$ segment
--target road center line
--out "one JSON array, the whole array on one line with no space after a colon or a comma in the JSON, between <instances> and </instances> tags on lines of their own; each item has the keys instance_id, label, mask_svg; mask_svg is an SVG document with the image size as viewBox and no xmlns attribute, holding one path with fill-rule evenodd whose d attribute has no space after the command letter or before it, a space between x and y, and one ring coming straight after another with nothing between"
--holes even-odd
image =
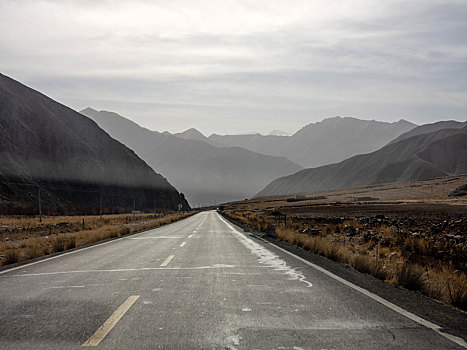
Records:
<instances>
[{"instance_id":1,"label":"road center line","mask_svg":"<svg viewBox=\"0 0 467 350\"><path fill-rule=\"evenodd\" d=\"M82 344L83 347L92 346L97 346L105 337L123 316L136 301L139 297L139 295L135 295L129 297L104 323L86 342Z\"/></svg>"},{"instance_id":2,"label":"road center line","mask_svg":"<svg viewBox=\"0 0 467 350\"><path fill-rule=\"evenodd\" d=\"M165 259L165 261L159 266L163 267L167 266L174 257L174 255L171 255L169 256Z\"/></svg>"},{"instance_id":3,"label":"road center line","mask_svg":"<svg viewBox=\"0 0 467 350\"><path fill-rule=\"evenodd\" d=\"M130 239L134 239L135 236L143 235L148 233L148 231L155 230L162 228L163 227L158 227L160 228L155 228L136 233L131 235L131 237L125 236L117 238L87 246L79 248L75 250L63 252L51 257L41 259L37 261L26 263L22 265L5 269L0 271L0 275L9 273L9 272L21 269L52 260L64 257L68 255L79 253L87 250L118 242L122 240ZM188 220L194 216L187 218ZM206 215L203 221L206 219ZM164 227L170 227L168 225Z\"/></svg>"},{"instance_id":4,"label":"road center line","mask_svg":"<svg viewBox=\"0 0 467 350\"><path fill-rule=\"evenodd\" d=\"M194 235L192 234L187 237L190 238Z\"/></svg>"},{"instance_id":5,"label":"road center line","mask_svg":"<svg viewBox=\"0 0 467 350\"><path fill-rule=\"evenodd\" d=\"M214 264L214 265L201 266L183 267L154 267L132 268L111 269L91 270L83 270L61 271L50 272L34 273L26 273L15 275L10 276L13 277L33 277L42 276L63 275L72 274L95 273L123 272L146 271L151 271L184 270L197 270L214 269L233 268L237 267L248 268L256 268L261 269L266 267L261 266L241 265ZM126 278L121 279L121 281L125 281L128 279ZM98 284L91 284L88 286L95 286Z\"/></svg>"},{"instance_id":6,"label":"road center line","mask_svg":"<svg viewBox=\"0 0 467 350\"><path fill-rule=\"evenodd\" d=\"M180 245L180 247L186 246L184 245L188 242L184 241L186 242L182 242Z\"/></svg>"},{"instance_id":7,"label":"road center line","mask_svg":"<svg viewBox=\"0 0 467 350\"><path fill-rule=\"evenodd\" d=\"M156 237L138 237L132 238L134 237L130 237L127 239L136 240L140 240L157 239L175 239L184 238L180 236L158 236Z\"/></svg>"}]
</instances>

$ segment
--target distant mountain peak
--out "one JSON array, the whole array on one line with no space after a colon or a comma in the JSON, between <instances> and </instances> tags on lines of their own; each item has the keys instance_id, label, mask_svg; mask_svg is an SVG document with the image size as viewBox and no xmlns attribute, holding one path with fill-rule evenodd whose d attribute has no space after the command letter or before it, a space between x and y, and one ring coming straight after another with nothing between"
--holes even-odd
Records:
<instances>
[{"instance_id":1,"label":"distant mountain peak","mask_svg":"<svg viewBox=\"0 0 467 350\"><path fill-rule=\"evenodd\" d=\"M394 123L397 124L401 124L408 125L417 126L417 125L405 119L401 118L401 119Z\"/></svg>"},{"instance_id":2,"label":"distant mountain peak","mask_svg":"<svg viewBox=\"0 0 467 350\"><path fill-rule=\"evenodd\" d=\"M190 128L183 132L174 134L175 136L180 137L186 139L196 140L200 140L204 141L206 138L200 131L194 128Z\"/></svg>"},{"instance_id":3,"label":"distant mountain peak","mask_svg":"<svg viewBox=\"0 0 467 350\"><path fill-rule=\"evenodd\" d=\"M392 140L390 143L395 143L413 136L429 133L444 129L460 129L467 125L467 122L462 122L451 120L444 121L440 121L433 123L421 125L414 128L402 134L398 137ZM398 122L400 123L401 121L406 122L406 121L402 119ZM409 125L414 125L408 121ZM399 125L405 125L403 122Z\"/></svg>"},{"instance_id":4,"label":"distant mountain peak","mask_svg":"<svg viewBox=\"0 0 467 350\"><path fill-rule=\"evenodd\" d=\"M98 113L98 111L90 107L88 107L80 111L81 114L92 113Z\"/></svg>"},{"instance_id":5,"label":"distant mountain peak","mask_svg":"<svg viewBox=\"0 0 467 350\"><path fill-rule=\"evenodd\" d=\"M192 135L196 135L200 136L205 137L200 131L194 128L190 128L180 134L188 135L188 134Z\"/></svg>"}]
</instances>

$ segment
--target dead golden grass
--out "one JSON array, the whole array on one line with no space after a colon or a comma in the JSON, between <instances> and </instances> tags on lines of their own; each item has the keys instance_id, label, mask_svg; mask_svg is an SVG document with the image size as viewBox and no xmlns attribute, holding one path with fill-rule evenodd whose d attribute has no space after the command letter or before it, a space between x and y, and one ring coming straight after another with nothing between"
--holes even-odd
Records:
<instances>
[{"instance_id":1,"label":"dead golden grass","mask_svg":"<svg viewBox=\"0 0 467 350\"><path fill-rule=\"evenodd\" d=\"M438 249L446 249L442 247L435 247L433 243L423 238L413 237L402 238L394 233L394 228L382 225L375 234L385 238L387 246L382 246L373 240L365 240L355 241L348 237L343 231L351 227L355 230L362 226L354 221L346 221L342 224L331 224L322 226L318 234L311 235L310 227L306 224L289 220L287 224L261 214L261 211L249 210L238 210L230 209L222 212L227 216L236 221L249 226L256 230L264 232L267 224L277 223L276 232L279 239L298 246L313 253L352 267L358 271L374 276L387 282L402 286L408 289L421 292L433 298L453 305L467 311L467 278L465 273L453 268L452 262L437 258L434 252ZM430 260L431 264L419 264ZM417 262L416 256L421 260Z\"/></svg>"},{"instance_id":2,"label":"dead golden grass","mask_svg":"<svg viewBox=\"0 0 467 350\"><path fill-rule=\"evenodd\" d=\"M467 174L462 174L433 179L393 183L346 189L324 191L299 194L305 197L317 197L322 196L326 197L325 199L313 200L301 200L297 202L288 202L287 199L294 198L296 195L281 195L252 199L247 201L235 202L236 207L248 210L253 208L264 209L281 206L282 207L291 207L333 203L334 202L358 202L358 198L373 198L377 199L369 202L385 201L386 202L397 202L402 200L408 203L414 202L446 204L455 205L467 205L467 197L450 197L449 194L459 187L463 185L467 184Z\"/></svg>"},{"instance_id":3,"label":"dead golden grass","mask_svg":"<svg viewBox=\"0 0 467 350\"><path fill-rule=\"evenodd\" d=\"M164 215L158 214L117 215L97 216L78 217L68 216L44 217L41 223L38 218L16 217L0 217L0 265L5 265L23 261L91 244L96 242L166 225L178 221L196 213L194 212L189 213L177 213Z\"/></svg>"}]
</instances>

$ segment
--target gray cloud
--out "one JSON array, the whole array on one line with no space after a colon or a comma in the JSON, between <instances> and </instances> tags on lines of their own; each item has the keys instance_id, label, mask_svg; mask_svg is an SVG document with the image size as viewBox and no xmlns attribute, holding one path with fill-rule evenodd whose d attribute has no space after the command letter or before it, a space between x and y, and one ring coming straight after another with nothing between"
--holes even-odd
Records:
<instances>
[{"instance_id":1,"label":"gray cloud","mask_svg":"<svg viewBox=\"0 0 467 350\"><path fill-rule=\"evenodd\" d=\"M317 1L256 1L252 3L231 1L219 3L210 1L139 2L128 5L122 1L95 2L89 1L0 1L0 64L3 72L76 109L87 107L114 110L151 129L176 131L195 126L206 133L245 132L253 130L264 132L274 129L294 131L307 123L338 115L391 121L403 118L419 123L449 118L467 120L467 84L464 79L467 68L467 4L463 1L391 1L379 2L360 0L351 2Z\"/></svg>"}]
</instances>

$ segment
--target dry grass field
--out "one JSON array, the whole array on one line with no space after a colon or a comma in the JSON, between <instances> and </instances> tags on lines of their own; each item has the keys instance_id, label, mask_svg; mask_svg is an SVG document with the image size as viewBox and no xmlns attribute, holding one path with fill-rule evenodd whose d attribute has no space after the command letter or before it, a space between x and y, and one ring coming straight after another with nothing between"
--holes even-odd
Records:
<instances>
[{"instance_id":1,"label":"dry grass field","mask_svg":"<svg viewBox=\"0 0 467 350\"><path fill-rule=\"evenodd\" d=\"M263 197L260 199L247 201L247 205L255 205L255 207L262 208L282 206L302 206L340 202L358 202L360 197L366 202L371 201L379 202L384 201L398 201L402 200L406 202L414 201L428 203L448 203L453 206L457 204L464 205L467 203L467 199L450 197L449 196L456 188L467 184L467 175L459 175L427 180L392 183L340 190L325 191L312 193L302 193L295 195L285 195L269 197ZM295 202L291 200L297 197L305 197L304 199ZM321 196L326 197L325 199L306 199Z\"/></svg>"},{"instance_id":2,"label":"dry grass field","mask_svg":"<svg viewBox=\"0 0 467 350\"><path fill-rule=\"evenodd\" d=\"M305 200L300 196L285 196L256 199L228 204L222 209L226 215L259 231L265 231L268 224L276 224L278 238L386 281L421 293L467 311L467 197L453 198L448 196L453 190L467 183L467 175L447 178L399 184L389 184L381 186L319 193L305 194ZM327 198L316 199L322 196Z\"/></svg>"},{"instance_id":3,"label":"dry grass field","mask_svg":"<svg viewBox=\"0 0 467 350\"><path fill-rule=\"evenodd\" d=\"M148 229L155 228L183 219L194 214L194 211L189 213L157 214L125 214L97 216L49 216L43 217L42 222L37 218L21 216L0 216L0 265L6 265L39 257L70 249L87 245L103 240L126 235Z\"/></svg>"}]
</instances>

